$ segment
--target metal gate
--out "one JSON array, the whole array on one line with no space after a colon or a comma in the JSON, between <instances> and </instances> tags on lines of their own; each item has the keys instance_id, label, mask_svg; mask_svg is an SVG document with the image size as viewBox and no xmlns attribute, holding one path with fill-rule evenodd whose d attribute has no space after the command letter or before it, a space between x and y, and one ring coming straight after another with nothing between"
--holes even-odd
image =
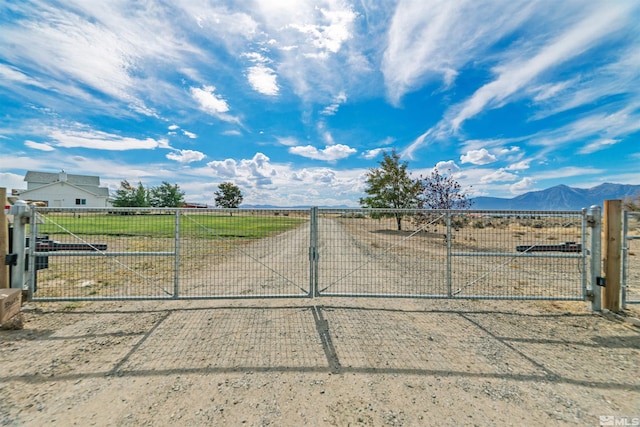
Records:
<instances>
[{"instance_id":1,"label":"metal gate","mask_svg":"<svg viewBox=\"0 0 640 427\"><path fill-rule=\"evenodd\" d=\"M383 210L321 210L318 223L319 249L318 296L362 296L385 297L583 300L587 297L589 269L589 233L587 212L546 212Z\"/></svg>"},{"instance_id":2,"label":"metal gate","mask_svg":"<svg viewBox=\"0 0 640 427\"><path fill-rule=\"evenodd\" d=\"M625 308L627 304L640 304L640 260L637 259L640 252L640 212L636 212L624 211L623 216L622 279L622 307Z\"/></svg>"},{"instance_id":3,"label":"metal gate","mask_svg":"<svg viewBox=\"0 0 640 427\"><path fill-rule=\"evenodd\" d=\"M178 299L215 298L264 298L341 296L354 297L459 298L585 300L590 291L593 269L590 263L589 215L584 211L541 212L527 211L456 211L333 209L288 210L204 209L104 209L34 208L30 214L29 245L29 285L33 300Z\"/></svg>"}]
</instances>

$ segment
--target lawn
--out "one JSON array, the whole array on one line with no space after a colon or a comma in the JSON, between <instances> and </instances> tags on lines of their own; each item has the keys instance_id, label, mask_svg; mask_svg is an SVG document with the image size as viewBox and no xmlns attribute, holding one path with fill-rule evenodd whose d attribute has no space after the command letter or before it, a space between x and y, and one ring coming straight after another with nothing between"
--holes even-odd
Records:
<instances>
[{"instance_id":1,"label":"lawn","mask_svg":"<svg viewBox=\"0 0 640 427\"><path fill-rule=\"evenodd\" d=\"M173 213L158 214L154 213L141 213L128 215L86 212L88 213L51 213L41 214L38 221L37 232L39 236L47 235L51 236L68 234L81 235L140 236L153 237L173 237L176 233L177 216ZM207 212L203 213L180 212L180 237L257 239L266 237L283 232L296 227L308 220L303 217L276 215L272 212L263 212L239 213L234 215Z\"/></svg>"}]
</instances>

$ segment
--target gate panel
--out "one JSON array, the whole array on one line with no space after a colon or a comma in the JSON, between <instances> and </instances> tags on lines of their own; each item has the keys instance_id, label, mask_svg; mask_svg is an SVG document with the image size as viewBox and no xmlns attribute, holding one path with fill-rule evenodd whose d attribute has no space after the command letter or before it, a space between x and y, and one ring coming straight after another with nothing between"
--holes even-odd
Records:
<instances>
[{"instance_id":1,"label":"gate panel","mask_svg":"<svg viewBox=\"0 0 640 427\"><path fill-rule=\"evenodd\" d=\"M309 260L309 210L205 210L182 210L179 245L180 274L178 279L180 286L180 296L190 298L225 297L297 297L310 295Z\"/></svg>"},{"instance_id":2,"label":"gate panel","mask_svg":"<svg viewBox=\"0 0 640 427\"><path fill-rule=\"evenodd\" d=\"M586 212L521 212L384 210L321 210L319 225L319 294L329 296L374 296L432 298L473 298L583 300L586 295L588 268ZM397 217L401 218L401 231L397 226Z\"/></svg>"},{"instance_id":3,"label":"gate panel","mask_svg":"<svg viewBox=\"0 0 640 427\"><path fill-rule=\"evenodd\" d=\"M30 270L35 288L32 293L35 300L80 299L169 298L173 296L175 271L173 261L175 254L175 212L168 210L117 210L91 209L73 210L62 208L34 208L31 219L30 240ZM48 260L45 268L38 268L44 259Z\"/></svg>"},{"instance_id":4,"label":"gate panel","mask_svg":"<svg viewBox=\"0 0 640 427\"><path fill-rule=\"evenodd\" d=\"M452 213L451 246L452 295L477 298L580 300L585 298L588 269L587 256L588 252L587 243L586 213L580 212L520 212L464 212Z\"/></svg>"},{"instance_id":5,"label":"gate panel","mask_svg":"<svg viewBox=\"0 0 640 427\"><path fill-rule=\"evenodd\" d=\"M636 212L624 211L623 226L622 281L622 305L624 309L625 304L640 304L640 212Z\"/></svg>"},{"instance_id":6,"label":"gate panel","mask_svg":"<svg viewBox=\"0 0 640 427\"><path fill-rule=\"evenodd\" d=\"M447 296L447 248L444 234L429 230L423 225L411 221L418 211L412 210L336 210L320 209L319 228L319 260L318 287L320 295L331 296L443 297ZM396 217L401 217L401 230L398 230Z\"/></svg>"},{"instance_id":7,"label":"gate panel","mask_svg":"<svg viewBox=\"0 0 640 427\"><path fill-rule=\"evenodd\" d=\"M91 209L35 208L30 233L37 245L30 251L32 282L36 284L32 294L35 300L73 300L262 297L309 296L308 248L309 244L308 230L309 216L307 211L265 211L205 209Z\"/></svg>"}]
</instances>

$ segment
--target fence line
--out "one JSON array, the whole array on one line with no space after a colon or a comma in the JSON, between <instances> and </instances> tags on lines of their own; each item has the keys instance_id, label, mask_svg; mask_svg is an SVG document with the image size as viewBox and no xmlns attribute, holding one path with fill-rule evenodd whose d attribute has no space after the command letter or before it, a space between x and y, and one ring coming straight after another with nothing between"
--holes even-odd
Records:
<instances>
[{"instance_id":1,"label":"fence line","mask_svg":"<svg viewBox=\"0 0 640 427\"><path fill-rule=\"evenodd\" d=\"M584 300L590 288L587 211L524 211L341 209L135 209L49 208L35 207L31 213L30 240L37 243L29 248L32 295L35 300L86 300L119 299L315 297L329 296L374 297Z\"/></svg>"}]
</instances>

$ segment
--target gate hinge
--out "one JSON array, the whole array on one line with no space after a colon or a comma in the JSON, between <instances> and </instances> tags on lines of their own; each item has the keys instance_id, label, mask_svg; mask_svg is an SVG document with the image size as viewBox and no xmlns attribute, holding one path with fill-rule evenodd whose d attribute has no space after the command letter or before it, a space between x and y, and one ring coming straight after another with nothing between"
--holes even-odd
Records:
<instances>
[{"instance_id":1,"label":"gate hinge","mask_svg":"<svg viewBox=\"0 0 640 427\"><path fill-rule=\"evenodd\" d=\"M586 220L587 226L592 228L596 226L597 223L594 215L587 215Z\"/></svg>"},{"instance_id":2,"label":"gate hinge","mask_svg":"<svg viewBox=\"0 0 640 427\"><path fill-rule=\"evenodd\" d=\"M314 261L318 261L319 257L319 253L316 248L312 247L310 247L309 250L309 260L313 262Z\"/></svg>"},{"instance_id":3,"label":"gate hinge","mask_svg":"<svg viewBox=\"0 0 640 427\"><path fill-rule=\"evenodd\" d=\"M14 266L18 265L17 264L18 259L18 255L13 253L9 254L6 254L5 257L5 265Z\"/></svg>"},{"instance_id":4,"label":"gate hinge","mask_svg":"<svg viewBox=\"0 0 640 427\"><path fill-rule=\"evenodd\" d=\"M587 290L586 293L586 300L592 302L593 302L595 298L595 294L593 290Z\"/></svg>"}]
</instances>

